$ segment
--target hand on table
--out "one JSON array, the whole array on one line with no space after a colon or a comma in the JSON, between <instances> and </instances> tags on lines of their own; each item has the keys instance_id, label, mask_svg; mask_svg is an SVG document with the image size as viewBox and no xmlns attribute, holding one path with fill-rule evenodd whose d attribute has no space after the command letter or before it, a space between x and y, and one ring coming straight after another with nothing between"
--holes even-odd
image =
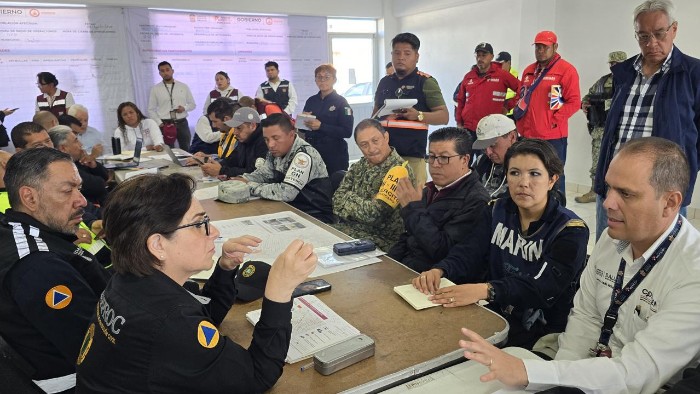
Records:
<instances>
[{"instance_id":1,"label":"hand on table","mask_svg":"<svg viewBox=\"0 0 700 394\"><path fill-rule=\"evenodd\" d=\"M262 241L261 239L250 235L245 235L240 237L228 239L222 246L222 255L219 261L219 266L225 270L231 270L244 262L243 261L245 254L252 253L255 251L252 249L258 247Z\"/></svg>"},{"instance_id":2,"label":"hand on table","mask_svg":"<svg viewBox=\"0 0 700 394\"><path fill-rule=\"evenodd\" d=\"M446 287L436 290L433 296L429 297L430 300L437 304L441 304L445 307L458 307L473 304L483 299L486 299L488 295L486 283L479 283L477 284L466 284Z\"/></svg>"},{"instance_id":3,"label":"hand on table","mask_svg":"<svg viewBox=\"0 0 700 394\"><path fill-rule=\"evenodd\" d=\"M205 175L213 177L217 177L219 175L222 165L215 161L210 161L208 162L204 162L206 163L200 165L200 167L202 171Z\"/></svg>"},{"instance_id":4,"label":"hand on table","mask_svg":"<svg viewBox=\"0 0 700 394\"><path fill-rule=\"evenodd\" d=\"M442 269L435 268L428 271L423 272L417 277L412 280L412 283L415 288L425 294L430 295L435 293L439 288L441 278L444 273Z\"/></svg>"},{"instance_id":5,"label":"hand on table","mask_svg":"<svg viewBox=\"0 0 700 394\"><path fill-rule=\"evenodd\" d=\"M462 327L461 332L467 338L459 341L459 345L464 351L464 356L488 367L490 371L480 377L480 382L488 382L495 379L509 386L521 388L526 387L529 383L526 369L522 360L499 349L474 332Z\"/></svg>"}]
</instances>

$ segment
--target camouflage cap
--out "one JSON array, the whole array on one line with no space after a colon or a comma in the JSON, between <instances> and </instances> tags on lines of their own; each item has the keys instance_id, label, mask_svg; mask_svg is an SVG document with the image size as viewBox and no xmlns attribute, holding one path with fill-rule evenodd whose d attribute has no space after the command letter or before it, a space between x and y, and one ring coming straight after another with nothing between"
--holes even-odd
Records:
<instances>
[{"instance_id":1,"label":"camouflage cap","mask_svg":"<svg viewBox=\"0 0 700 394\"><path fill-rule=\"evenodd\" d=\"M616 51L609 53L609 58L608 62L615 62L619 63L624 61L627 60L627 54L623 51Z\"/></svg>"}]
</instances>

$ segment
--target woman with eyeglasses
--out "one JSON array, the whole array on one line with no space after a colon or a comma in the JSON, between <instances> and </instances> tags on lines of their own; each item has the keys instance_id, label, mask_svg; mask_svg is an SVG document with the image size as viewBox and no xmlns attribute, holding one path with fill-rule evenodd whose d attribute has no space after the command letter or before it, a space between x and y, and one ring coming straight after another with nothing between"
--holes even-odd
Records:
<instances>
[{"instance_id":1,"label":"woman with eyeglasses","mask_svg":"<svg viewBox=\"0 0 700 394\"><path fill-rule=\"evenodd\" d=\"M281 375L291 336L291 296L294 288L314 270L317 260L313 247L298 240L291 243L270 269L264 293L261 319L254 329L251 347L245 349L220 333L217 327L229 311L237 294L234 278L244 255L260 244L260 239L250 236L229 239L223 244L221 257L214 263L215 241L220 235L201 205L192 195L196 182L185 174L147 175L123 182L114 190L104 209L104 231L112 246L114 275L100 298L77 359L77 392L103 393L174 392L229 393L262 392L272 387ZM200 292L198 286L184 286L190 276L211 267L216 264L213 274Z\"/></svg>"},{"instance_id":2,"label":"woman with eyeglasses","mask_svg":"<svg viewBox=\"0 0 700 394\"><path fill-rule=\"evenodd\" d=\"M448 307L457 307L476 303L483 300L488 301L488 307L503 316L510 326L507 345L531 349L537 340L546 334L564 331L578 281L586 259L589 231L584 221L571 211L560 205L552 190L563 170L563 164L550 144L540 139L525 139L512 145L505 154L504 166L507 176L509 197L494 200L484 212L480 222L470 236L451 249L447 257L413 280L413 285L436 303ZM460 285L439 288L440 278L445 277Z\"/></svg>"},{"instance_id":3,"label":"woman with eyeglasses","mask_svg":"<svg viewBox=\"0 0 700 394\"><path fill-rule=\"evenodd\" d=\"M322 64L315 69L315 83L319 89L318 93L307 100L303 110L303 114L311 115L315 118L304 120L302 124L297 123L297 127L305 132L304 139L319 152L325 163L329 175L341 170L347 170L349 165L349 156L347 143L344 138L349 138L352 134L354 119L352 110L346 99L337 93L333 88L336 81L336 69L330 64Z\"/></svg>"},{"instance_id":4,"label":"woman with eyeglasses","mask_svg":"<svg viewBox=\"0 0 700 394\"><path fill-rule=\"evenodd\" d=\"M144 147L148 150L162 151L164 142L162 134L160 129L155 121L145 117L138 107L132 102L124 102L119 105L117 110L118 126L114 131L113 136L120 139L121 148L124 150L134 150L137 139L142 139Z\"/></svg>"}]
</instances>

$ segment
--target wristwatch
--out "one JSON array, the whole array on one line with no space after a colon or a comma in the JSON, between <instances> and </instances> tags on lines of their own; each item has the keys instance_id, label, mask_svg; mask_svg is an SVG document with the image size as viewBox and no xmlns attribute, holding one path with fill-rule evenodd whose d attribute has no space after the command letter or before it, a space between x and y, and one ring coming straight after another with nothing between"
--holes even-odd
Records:
<instances>
[{"instance_id":1,"label":"wristwatch","mask_svg":"<svg viewBox=\"0 0 700 394\"><path fill-rule=\"evenodd\" d=\"M421 123L424 119L424 115L422 111L418 111L418 115L417 117L418 121L421 121Z\"/></svg>"},{"instance_id":2,"label":"wristwatch","mask_svg":"<svg viewBox=\"0 0 700 394\"><path fill-rule=\"evenodd\" d=\"M488 301L490 303L495 301L495 295L496 295L494 287L489 283L488 282L486 283L487 287L487 296L486 301Z\"/></svg>"}]
</instances>

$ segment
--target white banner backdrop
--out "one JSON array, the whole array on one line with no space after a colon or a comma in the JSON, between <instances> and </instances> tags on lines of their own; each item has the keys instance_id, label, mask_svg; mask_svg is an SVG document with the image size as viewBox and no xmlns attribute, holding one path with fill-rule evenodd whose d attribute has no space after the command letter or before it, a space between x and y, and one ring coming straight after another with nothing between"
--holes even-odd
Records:
<instances>
[{"instance_id":1,"label":"white banner backdrop","mask_svg":"<svg viewBox=\"0 0 700 394\"><path fill-rule=\"evenodd\" d=\"M133 98L133 85L128 65L128 56L126 50L123 18L120 8L42 8L17 7L0 9L0 84L2 91L0 95L0 108L20 108L4 121L9 131L15 124L32 119L35 112L36 95L41 94L36 86L38 72L47 71L55 74L59 82L58 88L72 93L76 102L85 105L90 112L89 124L110 136L116 125L116 108L120 102Z\"/></svg>"},{"instance_id":2,"label":"white banner backdrop","mask_svg":"<svg viewBox=\"0 0 700 394\"><path fill-rule=\"evenodd\" d=\"M296 112L300 112L306 99L317 92L314 80L314 69L319 65L328 61L328 52L326 18L320 17L195 14L178 12L140 9L127 9L128 43L136 89L137 103L142 111L146 113L150 88L163 80L158 76L157 63L167 61L173 66L175 79L185 83L190 87L198 107L190 113L189 122L192 127L204 110L203 106L209 92L215 88L214 78L217 71L226 71L231 79L231 85L239 90L239 96L245 95L254 97L259 84L266 80L264 65L269 59L278 62L281 78L290 80L295 86L300 101Z\"/></svg>"},{"instance_id":3,"label":"white banner backdrop","mask_svg":"<svg viewBox=\"0 0 700 394\"><path fill-rule=\"evenodd\" d=\"M217 71L226 71L241 95L254 96L258 85L265 80L264 63L272 59L280 64L280 77L292 81L299 97L298 113L306 99L317 92L312 71L319 65L329 61L326 17L240 15L179 12L133 8L96 7L70 8L0 7L0 108L20 108L16 113L6 118L7 129L22 121L30 120L34 114L35 99L39 92L36 86L36 73L48 71L56 75L61 89L72 93L77 103L85 105L90 111L90 125L102 131L106 150L110 149L109 139L117 125L116 109L122 101L134 101L146 115L149 89L161 80L157 72L157 64L165 59L173 65L176 79L189 84L198 107L190 113L189 123L193 127L202 112L206 96L214 87L214 76Z\"/></svg>"}]
</instances>

